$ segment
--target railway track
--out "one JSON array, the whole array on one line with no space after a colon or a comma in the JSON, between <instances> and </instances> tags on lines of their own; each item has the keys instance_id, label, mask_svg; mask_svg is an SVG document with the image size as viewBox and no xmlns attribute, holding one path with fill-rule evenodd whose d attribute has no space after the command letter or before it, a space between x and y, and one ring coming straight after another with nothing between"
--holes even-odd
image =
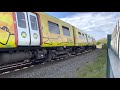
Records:
<instances>
[{"instance_id":1,"label":"railway track","mask_svg":"<svg viewBox=\"0 0 120 90\"><path fill-rule=\"evenodd\" d=\"M4 66L0 66L0 75L9 74L7 73L15 72L20 70L29 68L30 67L34 67L35 65L48 63L49 62L45 62L39 61L33 64L31 61L27 60L23 61L25 62L21 62L14 64L12 64ZM79 55L87 53L92 51L94 50L87 50L89 51L85 51L81 53L79 53L76 55L72 54L74 55L67 56L69 55L64 55L57 57L56 58L56 59L49 61L51 62L58 61L71 58Z\"/></svg>"}]
</instances>

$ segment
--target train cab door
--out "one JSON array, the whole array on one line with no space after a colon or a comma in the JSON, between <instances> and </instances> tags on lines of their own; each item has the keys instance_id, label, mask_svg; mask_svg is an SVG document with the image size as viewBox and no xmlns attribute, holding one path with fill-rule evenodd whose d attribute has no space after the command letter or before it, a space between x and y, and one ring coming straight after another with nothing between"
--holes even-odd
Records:
<instances>
[{"instance_id":1,"label":"train cab door","mask_svg":"<svg viewBox=\"0 0 120 90\"><path fill-rule=\"evenodd\" d=\"M30 38L29 27L27 21L28 21L27 18L27 13L25 12L15 12L16 16L17 30L18 34L17 32L18 36L18 46L28 46L30 43Z\"/></svg>"},{"instance_id":2,"label":"train cab door","mask_svg":"<svg viewBox=\"0 0 120 90\"><path fill-rule=\"evenodd\" d=\"M27 12L28 18L29 28L30 30L31 42L30 44L33 46L33 45L38 46L40 45L40 35L39 28L37 15L33 13L29 12Z\"/></svg>"}]
</instances>

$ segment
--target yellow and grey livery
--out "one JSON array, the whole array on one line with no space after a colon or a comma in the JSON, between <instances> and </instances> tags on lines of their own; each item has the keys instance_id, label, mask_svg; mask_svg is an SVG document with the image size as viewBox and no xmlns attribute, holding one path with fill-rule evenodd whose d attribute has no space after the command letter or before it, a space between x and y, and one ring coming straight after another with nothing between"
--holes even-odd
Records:
<instances>
[{"instance_id":1,"label":"yellow and grey livery","mask_svg":"<svg viewBox=\"0 0 120 90\"><path fill-rule=\"evenodd\" d=\"M60 55L70 55L70 54L83 52L85 50L94 49L96 44L95 45L95 40L93 37L82 31L70 24L41 12L0 12L0 64L7 64L17 62L19 61L30 60L34 58L36 60L50 60Z\"/></svg>"}]
</instances>

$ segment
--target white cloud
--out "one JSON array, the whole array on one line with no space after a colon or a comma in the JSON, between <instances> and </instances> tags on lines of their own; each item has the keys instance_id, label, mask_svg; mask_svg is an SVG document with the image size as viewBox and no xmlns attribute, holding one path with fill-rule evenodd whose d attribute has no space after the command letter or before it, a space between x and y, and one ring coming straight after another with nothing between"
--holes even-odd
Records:
<instances>
[{"instance_id":1,"label":"white cloud","mask_svg":"<svg viewBox=\"0 0 120 90\"><path fill-rule=\"evenodd\" d=\"M80 29L96 38L97 40L101 38L108 36L106 35L112 33L114 28L119 16L120 16L120 12L89 12L83 13L79 12L81 13L77 13L71 16L63 18L60 18L60 19L73 25Z\"/></svg>"}]
</instances>

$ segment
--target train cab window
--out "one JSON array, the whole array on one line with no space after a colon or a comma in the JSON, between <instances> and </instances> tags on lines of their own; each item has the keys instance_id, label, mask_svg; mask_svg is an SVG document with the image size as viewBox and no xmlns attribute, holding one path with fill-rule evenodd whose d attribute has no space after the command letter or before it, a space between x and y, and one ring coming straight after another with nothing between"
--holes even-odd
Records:
<instances>
[{"instance_id":1,"label":"train cab window","mask_svg":"<svg viewBox=\"0 0 120 90\"><path fill-rule=\"evenodd\" d=\"M30 15L31 26L32 30L38 30L37 25L37 20L35 16Z\"/></svg>"},{"instance_id":2,"label":"train cab window","mask_svg":"<svg viewBox=\"0 0 120 90\"><path fill-rule=\"evenodd\" d=\"M26 23L25 14L22 12L17 12L17 14L18 26L22 28L26 28Z\"/></svg>"},{"instance_id":3,"label":"train cab window","mask_svg":"<svg viewBox=\"0 0 120 90\"><path fill-rule=\"evenodd\" d=\"M51 33L60 34L59 25L55 23L48 21L49 30Z\"/></svg>"},{"instance_id":4,"label":"train cab window","mask_svg":"<svg viewBox=\"0 0 120 90\"><path fill-rule=\"evenodd\" d=\"M62 26L63 34L66 36L70 36L70 33L69 28Z\"/></svg>"}]
</instances>

